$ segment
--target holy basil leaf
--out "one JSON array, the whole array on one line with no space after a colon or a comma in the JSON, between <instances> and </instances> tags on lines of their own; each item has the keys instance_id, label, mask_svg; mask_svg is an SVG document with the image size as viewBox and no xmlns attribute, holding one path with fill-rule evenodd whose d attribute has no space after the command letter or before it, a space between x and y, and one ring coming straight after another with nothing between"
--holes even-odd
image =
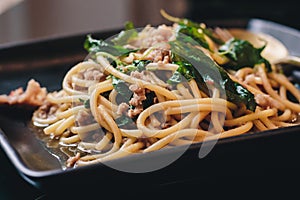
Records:
<instances>
[{"instance_id":1,"label":"holy basil leaf","mask_svg":"<svg viewBox=\"0 0 300 200\"><path fill-rule=\"evenodd\" d=\"M185 62L182 58L181 61L174 61L171 63L179 65L177 69L169 79L167 82L167 83L172 84L177 84L182 82L189 81L192 79L196 78L194 68L191 64L186 61ZM179 60L179 57L175 58L178 60ZM174 57L176 57L175 55Z\"/></svg>"},{"instance_id":2,"label":"holy basil leaf","mask_svg":"<svg viewBox=\"0 0 300 200\"><path fill-rule=\"evenodd\" d=\"M128 74L133 71L137 71L141 72L145 70L146 70L146 66L150 63L152 62L149 60L133 60L132 64L131 65L127 65L126 67L127 71L126 73Z\"/></svg>"},{"instance_id":3,"label":"holy basil leaf","mask_svg":"<svg viewBox=\"0 0 300 200\"><path fill-rule=\"evenodd\" d=\"M176 61L172 63L179 65L178 69L176 70L180 73L189 81L194 78L195 78L195 74L193 66L189 63L185 61Z\"/></svg>"},{"instance_id":4,"label":"holy basil leaf","mask_svg":"<svg viewBox=\"0 0 300 200\"><path fill-rule=\"evenodd\" d=\"M125 29L118 34L118 36L113 39L112 38L112 42L116 45L122 46L128 44L128 42L129 40L138 36L138 33L134 26L133 22L127 21L125 24Z\"/></svg>"},{"instance_id":5,"label":"holy basil leaf","mask_svg":"<svg viewBox=\"0 0 300 200\"><path fill-rule=\"evenodd\" d=\"M217 88L219 88L221 93L225 89L227 99L232 102L238 104L244 103L248 109L253 111L256 106L254 95L241 85L238 83L232 80L224 69L218 65L210 58L203 52L190 43L186 43L179 40L169 42L171 46L171 52L176 55L175 57L178 61L181 57L183 60L181 61L190 63L190 65L184 65L187 66L192 66L194 76L199 88L205 92L207 91L207 85L213 84Z\"/></svg>"},{"instance_id":6,"label":"holy basil leaf","mask_svg":"<svg viewBox=\"0 0 300 200\"><path fill-rule=\"evenodd\" d=\"M223 67L230 69L237 70L244 67L253 67L257 64L259 64L264 63L266 67L267 71L271 72L271 66L269 62L264 58L261 55L261 53L265 47L266 46L264 46L260 48L255 48L250 42L246 40L242 40L233 38L220 47L218 51L230 59L230 62L226 63Z\"/></svg>"},{"instance_id":7,"label":"holy basil leaf","mask_svg":"<svg viewBox=\"0 0 300 200\"><path fill-rule=\"evenodd\" d=\"M140 72L146 69L146 67L150 62L151 64L151 60L134 60L132 64L136 67L136 70Z\"/></svg>"},{"instance_id":8,"label":"holy basil leaf","mask_svg":"<svg viewBox=\"0 0 300 200\"><path fill-rule=\"evenodd\" d=\"M167 81L168 84L174 85L184 82L186 80L182 74L179 72L177 71L176 70L173 74Z\"/></svg>"},{"instance_id":9,"label":"holy basil leaf","mask_svg":"<svg viewBox=\"0 0 300 200\"><path fill-rule=\"evenodd\" d=\"M161 11L161 15L168 20L172 22L178 23L179 25L189 27L195 29L200 29L201 31L215 42L220 45L224 43L221 39L214 35L213 31L205 26L205 25L198 23L186 18L180 18L174 17L170 15L167 13L162 9Z\"/></svg>"},{"instance_id":10,"label":"holy basil leaf","mask_svg":"<svg viewBox=\"0 0 300 200\"><path fill-rule=\"evenodd\" d=\"M132 92L133 91L129 90L129 87L125 81L114 76L112 76L112 84L114 88L119 94L123 96L124 99L128 101L131 97L132 96Z\"/></svg>"},{"instance_id":11,"label":"holy basil leaf","mask_svg":"<svg viewBox=\"0 0 300 200\"><path fill-rule=\"evenodd\" d=\"M83 103L84 107L84 108L89 109L90 107L90 100L89 99L85 100L83 99L79 99L79 101Z\"/></svg>"},{"instance_id":12,"label":"holy basil leaf","mask_svg":"<svg viewBox=\"0 0 300 200\"><path fill-rule=\"evenodd\" d=\"M205 36L203 32L199 32L197 27L189 26L181 24L179 24L176 31L180 33L184 34L191 37L191 38L197 42L203 47L207 49L209 49L209 46L205 38ZM186 36L185 40L188 39Z\"/></svg>"},{"instance_id":13,"label":"holy basil leaf","mask_svg":"<svg viewBox=\"0 0 300 200\"><path fill-rule=\"evenodd\" d=\"M91 34L87 35L86 39L84 43L84 47L88 52L92 52L94 53L102 51L109 53L115 56L123 56L127 55L132 52L136 52L138 50L134 49L128 49L118 45L114 45L111 43L105 41L92 38Z\"/></svg>"},{"instance_id":14,"label":"holy basil leaf","mask_svg":"<svg viewBox=\"0 0 300 200\"><path fill-rule=\"evenodd\" d=\"M118 127L120 128L124 128L128 129L132 128L136 128L136 127L135 123L133 119L125 115L123 115L115 119L115 121Z\"/></svg>"},{"instance_id":15,"label":"holy basil leaf","mask_svg":"<svg viewBox=\"0 0 300 200\"><path fill-rule=\"evenodd\" d=\"M125 22L125 23L124 27L125 25L125 30L128 30L135 29L135 27L133 23L134 22L129 21Z\"/></svg>"}]
</instances>

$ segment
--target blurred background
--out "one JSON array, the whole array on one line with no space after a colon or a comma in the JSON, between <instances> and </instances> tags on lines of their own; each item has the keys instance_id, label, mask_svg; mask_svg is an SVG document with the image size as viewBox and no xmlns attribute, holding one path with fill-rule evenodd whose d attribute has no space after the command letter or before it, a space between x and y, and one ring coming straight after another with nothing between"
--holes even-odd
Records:
<instances>
[{"instance_id":1,"label":"blurred background","mask_svg":"<svg viewBox=\"0 0 300 200\"><path fill-rule=\"evenodd\" d=\"M21 41L47 37L67 35L118 28L122 28L125 21L129 20L134 22L137 28L148 24L156 25L165 21L160 15L159 10L163 8L173 15L180 17L187 17L197 21L218 20L228 21L231 25L233 20L235 24L241 23L250 18L259 18L266 19L284 24L295 28L300 29L298 6L294 0L277 1L269 0L253 0L249 1L231 0L129 0L0 0L0 44L9 43L17 43Z\"/></svg>"}]
</instances>

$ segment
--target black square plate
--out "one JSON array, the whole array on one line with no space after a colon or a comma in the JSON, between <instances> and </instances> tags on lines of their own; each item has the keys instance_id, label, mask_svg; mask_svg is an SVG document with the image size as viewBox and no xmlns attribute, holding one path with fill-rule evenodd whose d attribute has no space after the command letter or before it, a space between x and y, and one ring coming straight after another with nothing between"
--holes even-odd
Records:
<instances>
[{"instance_id":1,"label":"black square plate","mask_svg":"<svg viewBox=\"0 0 300 200\"><path fill-rule=\"evenodd\" d=\"M3 149L22 177L30 183L39 188L45 188L50 190L59 188L90 187L95 185L104 189L113 187L142 189L154 185L164 185L195 180L205 183L210 180L214 180L218 177L252 176L267 174L271 177L275 174L285 176L287 170L295 175L299 174L300 166L297 158L300 152L300 126L284 128L251 134L247 134L219 140L210 153L205 157L200 159L198 155L201 143L191 145L180 158L171 164L161 169L144 173L132 173L119 171L102 164L98 164L71 169L62 169L61 160L48 149L45 141L40 138L38 133L33 131L30 125L32 110L22 110L13 107L9 108L2 106L0 110L0 143ZM87 54L83 48L83 41L88 33L64 37L52 38L0 47L0 93L6 93L20 86L25 87L28 80L32 77L50 90L60 90L62 80L67 70L77 63L83 60ZM112 161L113 165L132 166L140 161L150 165L161 160L164 156L168 156L180 151L181 147L168 149L157 151L142 155L134 155ZM247 27L248 21L242 23L216 21L212 23L206 22L209 26L213 24L230 27ZM92 33L95 37L104 39L120 30ZM129 179L131 184L125 184ZM300 56L300 47L298 51ZM300 40L299 34L297 39Z\"/></svg>"}]
</instances>

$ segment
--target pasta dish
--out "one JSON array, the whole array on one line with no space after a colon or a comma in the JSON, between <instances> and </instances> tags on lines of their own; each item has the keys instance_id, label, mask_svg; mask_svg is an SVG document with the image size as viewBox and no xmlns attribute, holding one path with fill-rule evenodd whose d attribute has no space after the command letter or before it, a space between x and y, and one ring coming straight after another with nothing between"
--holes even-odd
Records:
<instances>
[{"instance_id":1,"label":"pasta dish","mask_svg":"<svg viewBox=\"0 0 300 200\"><path fill-rule=\"evenodd\" d=\"M300 112L300 92L282 71L263 57L261 53L265 47L256 48L248 41L239 39L232 36L230 31L219 27L209 29L205 24L170 16L162 10L161 14L173 24L169 25L163 24L156 27L149 25L140 30L136 29L132 22L127 22L123 31L107 40L97 39L88 34L83 46L89 53L86 59L72 67L66 74L63 80L61 90L47 93L46 98L33 114L32 120L34 125L43 129L44 134L66 146L76 146L76 154L68 159L67 167L76 167L123 157L135 153L145 153L175 146L192 144L206 140L212 140L294 125L298 124L298 116Z\"/></svg>"}]
</instances>

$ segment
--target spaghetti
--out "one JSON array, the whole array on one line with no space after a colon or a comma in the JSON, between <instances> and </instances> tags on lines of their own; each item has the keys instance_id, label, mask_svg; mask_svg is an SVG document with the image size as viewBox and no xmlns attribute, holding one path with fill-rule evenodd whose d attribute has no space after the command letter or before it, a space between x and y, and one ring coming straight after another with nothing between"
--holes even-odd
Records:
<instances>
[{"instance_id":1,"label":"spaghetti","mask_svg":"<svg viewBox=\"0 0 300 200\"><path fill-rule=\"evenodd\" d=\"M146 26L141 32L131 31L124 41L120 34L108 43L104 48L100 48L104 43L91 38L87 48L92 52L88 59L72 67L64 77L61 90L48 93L47 97L42 106L34 112L32 119L35 126L43 127L45 134L59 140L62 145L77 145L78 154L68 160L68 167L87 165L126 156L132 153L145 153L165 148L250 133L294 125L298 124L297 118L300 111L300 92L277 67L272 65L268 68L268 62L261 62L237 68L228 68L231 64L230 56L226 56L220 47L233 38L223 38L220 29L211 32L202 24L196 25L181 21L175 17L170 20L176 22L171 26L162 25L157 27ZM188 58L179 60L180 56L174 54L173 49L175 43L169 43L178 40L178 29L190 39L185 41L197 40L197 44L191 43L199 52L204 52L208 58L214 60L215 65L222 66L226 69L226 78L241 90L253 95L255 106L249 106L245 101L230 97L227 88L219 87L214 79L200 79L206 84L203 88L196 76L188 76L189 68L183 68L190 63ZM197 29L198 34L194 35L189 30ZM124 51L119 54L114 53L116 49ZM106 48L112 44L113 49ZM198 37L202 32L204 37Z\"/></svg>"}]
</instances>

